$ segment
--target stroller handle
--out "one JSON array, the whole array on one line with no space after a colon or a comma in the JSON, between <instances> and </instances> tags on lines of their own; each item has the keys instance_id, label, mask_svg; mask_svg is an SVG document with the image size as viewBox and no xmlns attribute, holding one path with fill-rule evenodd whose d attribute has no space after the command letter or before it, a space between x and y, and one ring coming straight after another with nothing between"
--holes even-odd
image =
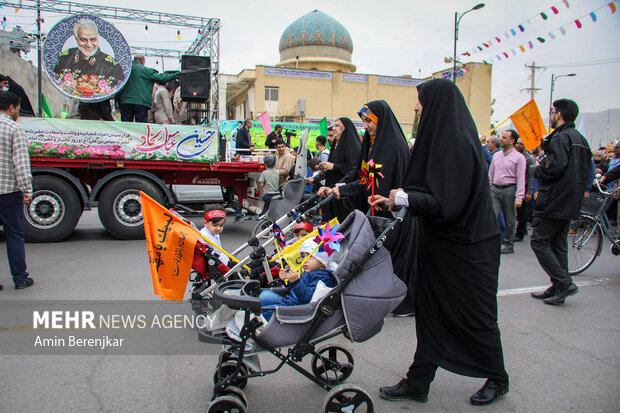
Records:
<instances>
[{"instance_id":1,"label":"stroller handle","mask_svg":"<svg viewBox=\"0 0 620 413\"><path fill-rule=\"evenodd\" d=\"M248 310L255 312L259 312L261 309L261 305L258 296L260 292L260 283L256 280L230 280L218 285L214 292L214 299L233 309Z\"/></svg>"}]
</instances>

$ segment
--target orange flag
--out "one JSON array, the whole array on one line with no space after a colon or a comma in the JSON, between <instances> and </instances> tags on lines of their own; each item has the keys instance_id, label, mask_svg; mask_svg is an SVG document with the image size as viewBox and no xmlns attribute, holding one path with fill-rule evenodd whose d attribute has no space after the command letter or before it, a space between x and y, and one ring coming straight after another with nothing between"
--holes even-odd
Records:
<instances>
[{"instance_id":1,"label":"orange flag","mask_svg":"<svg viewBox=\"0 0 620 413\"><path fill-rule=\"evenodd\" d=\"M177 217L161 205L144 193L140 192L147 249L155 294L160 295L163 300L182 300L185 292L191 269L195 244L200 237L198 231Z\"/></svg>"},{"instance_id":2,"label":"orange flag","mask_svg":"<svg viewBox=\"0 0 620 413\"><path fill-rule=\"evenodd\" d=\"M539 110L535 101L532 99L526 104L510 116L510 117L522 139L525 146L528 151L533 149L540 145L543 136L547 134L547 130Z\"/></svg>"}]
</instances>

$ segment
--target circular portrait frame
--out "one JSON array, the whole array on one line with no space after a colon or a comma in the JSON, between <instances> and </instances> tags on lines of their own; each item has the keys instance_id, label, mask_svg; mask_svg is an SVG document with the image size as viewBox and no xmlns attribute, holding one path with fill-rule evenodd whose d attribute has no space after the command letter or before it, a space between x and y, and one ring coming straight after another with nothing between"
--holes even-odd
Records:
<instances>
[{"instance_id":1,"label":"circular portrait frame","mask_svg":"<svg viewBox=\"0 0 620 413\"><path fill-rule=\"evenodd\" d=\"M131 55L128 43L119 31L110 23L96 16L85 14L79 14L71 16L60 21L50 30L44 42L43 49L43 64L45 72L53 85L66 97L84 102L98 102L110 98L122 88L128 80L131 70ZM84 44L79 44L74 33L74 26L79 23L92 34L93 23L97 30L96 45L96 51L92 52L92 40L84 39ZM114 55L107 54L101 50L102 43L101 38L105 41ZM64 49L65 44L75 42L75 47ZM94 54L84 55L83 49ZM84 45L91 46L88 50ZM88 19L91 23L82 21Z\"/></svg>"}]
</instances>

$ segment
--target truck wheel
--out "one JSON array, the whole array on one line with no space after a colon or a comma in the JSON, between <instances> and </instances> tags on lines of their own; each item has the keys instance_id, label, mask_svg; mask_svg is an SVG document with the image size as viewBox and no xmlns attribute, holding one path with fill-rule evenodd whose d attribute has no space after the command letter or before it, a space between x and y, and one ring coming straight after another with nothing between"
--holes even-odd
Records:
<instances>
[{"instance_id":1,"label":"truck wheel","mask_svg":"<svg viewBox=\"0 0 620 413\"><path fill-rule=\"evenodd\" d=\"M139 191L144 192L161 204L165 203L161 192L155 184L147 179L139 177L132 176L130 177L120 177L107 184L103 190L98 202L98 213L101 221L107 231L115 237L121 239L144 239L143 218L141 207Z\"/></svg>"},{"instance_id":2,"label":"truck wheel","mask_svg":"<svg viewBox=\"0 0 620 413\"><path fill-rule=\"evenodd\" d=\"M34 175L33 180L33 198L30 204L24 206L25 219L23 225L24 239L30 242L57 242L67 237L76 227L82 212L82 206L78 195L73 187L63 179L47 175Z\"/></svg>"}]
</instances>

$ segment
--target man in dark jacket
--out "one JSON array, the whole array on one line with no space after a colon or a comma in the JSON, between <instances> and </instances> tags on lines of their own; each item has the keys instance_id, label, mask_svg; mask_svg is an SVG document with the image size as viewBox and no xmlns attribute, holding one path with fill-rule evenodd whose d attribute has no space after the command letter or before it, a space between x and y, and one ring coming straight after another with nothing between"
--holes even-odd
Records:
<instances>
[{"instance_id":1,"label":"man in dark jacket","mask_svg":"<svg viewBox=\"0 0 620 413\"><path fill-rule=\"evenodd\" d=\"M553 109L550 114L550 123L555 130L541 143L545 154L539 161L539 165L534 172L534 177L540 181L539 193L535 206L531 246L539 262L552 281L552 285L543 293L532 293L532 297L543 300L547 304L562 304L568 296L576 294L578 290L568 273L568 249L567 238L570 220L578 218L579 212L591 166L591 150L587 141L575 128L574 121L578 114L578 106L573 100L560 99L553 102Z\"/></svg>"},{"instance_id":2,"label":"man in dark jacket","mask_svg":"<svg viewBox=\"0 0 620 413\"><path fill-rule=\"evenodd\" d=\"M252 149L253 145L251 141L251 135L249 130L252 125L252 120L246 119L243 127L238 130L236 137L236 142L237 154L242 155L250 155L251 153L250 149Z\"/></svg>"},{"instance_id":3,"label":"man in dark jacket","mask_svg":"<svg viewBox=\"0 0 620 413\"><path fill-rule=\"evenodd\" d=\"M281 130L282 132L282 126L278 124L279 125L276 125L274 129L267 137L265 143L265 147L266 145L268 149L276 149L276 140L278 139L282 139Z\"/></svg>"}]
</instances>

